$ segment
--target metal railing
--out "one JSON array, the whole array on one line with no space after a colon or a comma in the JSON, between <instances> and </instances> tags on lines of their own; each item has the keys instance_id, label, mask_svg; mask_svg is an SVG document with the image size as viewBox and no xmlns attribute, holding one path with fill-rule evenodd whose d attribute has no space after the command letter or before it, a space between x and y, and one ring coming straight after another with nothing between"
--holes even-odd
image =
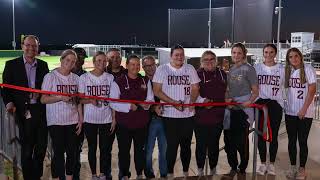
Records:
<instances>
[{"instance_id":1,"label":"metal railing","mask_svg":"<svg viewBox=\"0 0 320 180\"><path fill-rule=\"evenodd\" d=\"M4 105L1 98L0 96L0 113L1 117L0 124L0 131L1 129L0 136L0 174L4 172L4 159L12 163L13 175L13 179L16 180L18 179L18 171L21 171L20 156L21 149L19 144L17 140L18 134L17 132L19 132L13 116L7 113L6 113ZM258 135L262 133L258 129L258 118L259 114L256 108L255 117L255 127L249 130L249 134L254 133L253 138L254 142L253 153L253 180L256 176L257 152ZM315 115L314 120L320 120L320 102L319 100L320 92L317 92L316 97L314 102L315 104ZM205 174L208 175L208 158L207 156L205 167ZM50 143L48 143L48 154L50 157L51 152ZM317 86L320 86L320 79L317 79ZM224 146L219 149L219 151L224 150Z\"/></svg>"},{"instance_id":2,"label":"metal railing","mask_svg":"<svg viewBox=\"0 0 320 180\"><path fill-rule=\"evenodd\" d=\"M0 174L4 174L4 162L5 160L11 163L12 165L13 179L16 180L19 178L18 175L18 171L21 170L21 163L20 165L21 159L21 148L17 136L18 138L18 132L19 132L14 116L6 112L5 109L4 105L2 101L2 98L0 98L0 114L1 118L0 123L0 132L1 130L0 137Z\"/></svg>"},{"instance_id":3,"label":"metal railing","mask_svg":"<svg viewBox=\"0 0 320 180\"><path fill-rule=\"evenodd\" d=\"M253 133L253 146L254 144L253 151L253 172L252 179L254 180L256 179L257 171L257 161L258 143L258 135L262 135L262 134L261 130L260 132L258 127L259 113L259 109L255 108L254 127L249 130L248 137L249 135L249 134ZM209 160L208 156L206 156L205 167L205 175L208 175L209 165ZM219 152L225 149L225 146L224 146L220 148L219 147Z\"/></svg>"},{"instance_id":4,"label":"metal railing","mask_svg":"<svg viewBox=\"0 0 320 180\"><path fill-rule=\"evenodd\" d=\"M317 70L320 70L320 63L318 62L313 62L311 63L313 67Z\"/></svg>"},{"instance_id":5,"label":"metal railing","mask_svg":"<svg viewBox=\"0 0 320 180\"><path fill-rule=\"evenodd\" d=\"M315 40L313 44L313 49L316 50L320 50L320 40Z\"/></svg>"},{"instance_id":6,"label":"metal railing","mask_svg":"<svg viewBox=\"0 0 320 180\"><path fill-rule=\"evenodd\" d=\"M244 43L244 44L246 47L247 48L262 48L268 43ZM291 46L291 44L289 43L280 43L281 48L290 48ZM278 44L276 43L272 43L276 45Z\"/></svg>"}]
</instances>

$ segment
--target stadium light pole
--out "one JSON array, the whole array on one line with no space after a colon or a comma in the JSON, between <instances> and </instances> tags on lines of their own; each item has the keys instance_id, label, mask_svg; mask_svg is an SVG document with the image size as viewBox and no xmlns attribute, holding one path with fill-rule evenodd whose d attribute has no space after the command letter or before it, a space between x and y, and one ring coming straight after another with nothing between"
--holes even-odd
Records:
<instances>
[{"instance_id":1,"label":"stadium light pole","mask_svg":"<svg viewBox=\"0 0 320 180\"><path fill-rule=\"evenodd\" d=\"M171 31L170 24L171 26L170 19L171 21L170 9L168 9L168 48L170 48L170 37Z\"/></svg>"},{"instance_id":2,"label":"stadium light pole","mask_svg":"<svg viewBox=\"0 0 320 180\"><path fill-rule=\"evenodd\" d=\"M235 31L234 31L235 17L235 0L233 0L232 3L232 27L231 38L231 42L234 43L234 37Z\"/></svg>"},{"instance_id":3,"label":"stadium light pole","mask_svg":"<svg viewBox=\"0 0 320 180\"><path fill-rule=\"evenodd\" d=\"M275 7L275 14L278 14L278 20L277 35L277 47L278 51L277 56L277 60L280 61L281 46L280 42L280 38L281 24L281 20L282 4L282 0L279 0L279 4L278 7Z\"/></svg>"},{"instance_id":4,"label":"stadium light pole","mask_svg":"<svg viewBox=\"0 0 320 180\"><path fill-rule=\"evenodd\" d=\"M209 0L209 13L208 28L208 48L211 48L211 3L212 5L211 0Z\"/></svg>"},{"instance_id":5,"label":"stadium light pole","mask_svg":"<svg viewBox=\"0 0 320 180\"><path fill-rule=\"evenodd\" d=\"M13 33L13 37L12 46L15 51L16 49L16 40L15 25L15 0L12 0L12 23Z\"/></svg>"}]
</instances>

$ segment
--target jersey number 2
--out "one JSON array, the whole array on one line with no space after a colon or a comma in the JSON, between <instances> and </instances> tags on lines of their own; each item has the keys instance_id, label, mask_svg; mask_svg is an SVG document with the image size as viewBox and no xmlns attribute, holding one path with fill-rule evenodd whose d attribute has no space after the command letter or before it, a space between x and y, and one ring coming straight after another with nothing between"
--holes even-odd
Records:
<instances>
[{"instance_id":1,"label":"jersey number 2","mask_svg":"<svg viewBox=\"0 0 320 180\"><path fill-rule=\"evenodd\" d=\"M303 92L304 91L300 90L299 89L297 98L299 99L303 99Z\"/></svg>"}]
</instances>

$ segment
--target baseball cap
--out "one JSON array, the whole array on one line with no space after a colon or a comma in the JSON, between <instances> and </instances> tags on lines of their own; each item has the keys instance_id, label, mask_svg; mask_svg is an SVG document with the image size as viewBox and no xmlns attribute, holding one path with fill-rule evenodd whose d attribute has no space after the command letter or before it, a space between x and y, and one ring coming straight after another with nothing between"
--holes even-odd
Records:
<instances>
[{"instance_id":1,"label":"baseball cap","mask_svg":"<svg viewBox=\"0 0 320 180\"><path fill-rule=\"evenodd\" d=\"M73 48L73 49L76 53L78 56L82 56L86 58L88 57L85 50L84 49L80 47L75 47L77 48Z\"/></svg>"}]
</instances>

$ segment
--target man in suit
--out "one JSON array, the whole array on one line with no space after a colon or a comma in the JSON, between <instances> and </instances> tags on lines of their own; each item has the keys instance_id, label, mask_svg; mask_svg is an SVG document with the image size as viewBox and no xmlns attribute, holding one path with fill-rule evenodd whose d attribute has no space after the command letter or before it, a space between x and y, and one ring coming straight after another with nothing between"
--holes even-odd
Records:
<instances>
[{"instance_id":1,"label":"man in suit","mask_svg":"<svg viewBox=\"0 0 320 180\"><path fill-rule=\"evenodd\" d=\"M19 132L21 144L21 161L24 180L39 180L43 173L43 161L46 153L47 143L47 125L46 120L45 105L40 103L40 94L26 92L5 88L4 88L2 93L7 112L16 113L16 121L19 127ZM23 56L6 62L3 74L3 83L24 87L27 87L36 89L40 89L45 75L49 72L47 63L41 60L36 58L39 48L39 38L33 35L28 35L23 38L22 44Z\"/></svg>"}]
</instances>

